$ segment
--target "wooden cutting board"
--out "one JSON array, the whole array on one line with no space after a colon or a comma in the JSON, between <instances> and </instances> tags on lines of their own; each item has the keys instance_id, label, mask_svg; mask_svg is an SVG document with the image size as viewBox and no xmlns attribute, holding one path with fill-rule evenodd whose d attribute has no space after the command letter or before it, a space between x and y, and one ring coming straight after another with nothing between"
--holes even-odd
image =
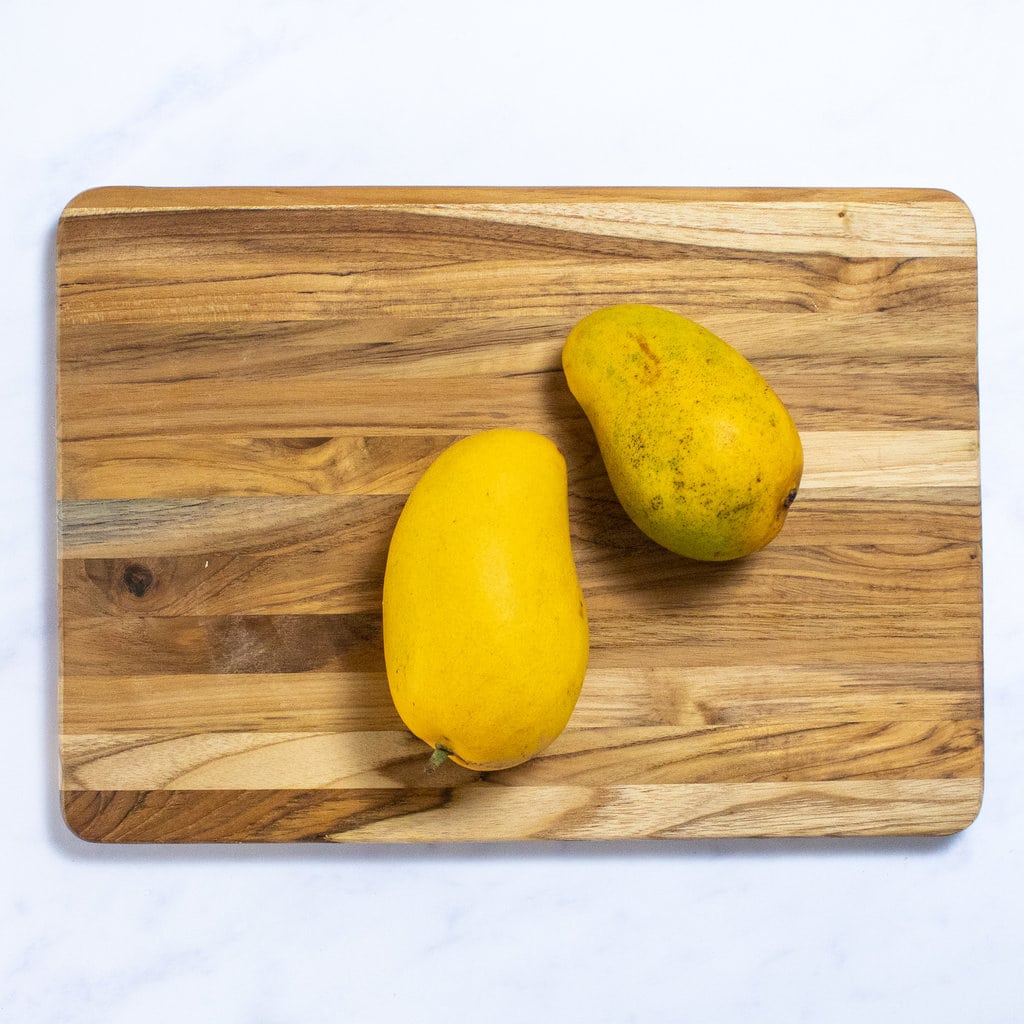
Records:
<instances>
[{"instance_id":1,"label":"wooden cutting board","mask_svg":"<svg viewBox=\"0 0 1024 1024\"><path fill-rule=\"evenodd\" d=\"M117 842L516 840L950 833L975 818L982 793L981 571L976 358L976 251L973 218L956 196L932 190L520 189L105 189L79 195L64 211L58 228L58 415L61 789L67 824L84 839ZM405 497L428 463L454 439L497 425L539 430L558 444L568 460L574 548L591 621L592 655L582 697L566 732L540 757L516 769L481 776L451 765L427 772L427 748L404 730L389 701L381 647L380 598L387 543ZM676 558L639 535L613 497L591 432L560 372L560 347L571 325L593 308L621 301L651 302L681 311L723 336L758 366L793 413L806 445L805 481L782 535L764 551L734 564L700 565Z\"/></svg>"}]
</instances>

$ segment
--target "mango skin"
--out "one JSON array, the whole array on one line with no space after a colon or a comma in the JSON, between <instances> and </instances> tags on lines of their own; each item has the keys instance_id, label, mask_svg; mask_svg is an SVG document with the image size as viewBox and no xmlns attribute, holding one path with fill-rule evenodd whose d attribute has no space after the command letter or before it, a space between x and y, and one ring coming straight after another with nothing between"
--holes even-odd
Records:
<instances>
[{"instance_id":1,"label":"mango skin","mask_svg":"<svg viewBox=\"0 0 1024 1024\"><path fill-rule=\"evenodd\" d=\"M779 534L799 486L803 468L803 447L791 414L760 374L739 352L698 324L672 311L644 304L625 304L598 309L576 324L563 345L562 362L567 384L591 423L615 494L634 523L658 544L682 556L703 561L722 561L740 558L764 547Z\"/></svg>"},{"instance_id":2,"label":"mango skin","mask_svg":"<svg viewBox=\"0 0 1024 1024\"><path fill-rule=\"evenodd\" d=\"M422 475L409 496L390 540L383 589L384 654L391 696L400 717L413 734L467 768L480 771L504 769L526 761L548 746L565 728L581 691L589 654L588 620L571 548L566 463L554 442L534 432L500 429L470 435L444 450Z\"/></svg>"}]
</instances>

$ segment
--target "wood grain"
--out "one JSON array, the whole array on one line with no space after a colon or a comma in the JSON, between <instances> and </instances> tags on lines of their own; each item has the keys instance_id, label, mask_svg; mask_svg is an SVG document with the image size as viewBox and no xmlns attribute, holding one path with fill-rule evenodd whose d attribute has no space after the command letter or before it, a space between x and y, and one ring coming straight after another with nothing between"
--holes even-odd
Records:
<instances>
[{"instance_id":1,"label":"wood grain","mask_svg":"<svg viewBox=\"0 0 1024 1024\"><path fill-rule=\"evenodd\" d=\"M85 839L110 842L343 841L388 842L950 833L971 823L981 802L983 759L975 232L969 210L950 193L926 190L591 189L108 189L85 192L67 206L58 225L58 479L61 787L67 824ZM566 732L534 762L498 774L425 770L425 748L402 727L388 698L380 635L380 589L389 536L409 490L440 450L470 432L508 424L547 433L567 456L573 543L592 624L592 657L582 697ZM633 528L612 494L590 430L560 375L560 346L573 322L598 305L645 300L678 309L726 337L760 368L792 411L805 441L806 467L800 497L780 538L741 563L710 567L671 557Z\"/></svg>"}]
</instances>

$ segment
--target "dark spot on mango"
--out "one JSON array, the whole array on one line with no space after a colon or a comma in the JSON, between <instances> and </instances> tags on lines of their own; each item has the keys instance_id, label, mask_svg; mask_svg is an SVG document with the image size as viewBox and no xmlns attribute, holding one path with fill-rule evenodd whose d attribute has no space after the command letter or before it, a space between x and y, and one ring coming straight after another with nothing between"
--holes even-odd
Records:
<instances>
[{"instance_id":1,"label":"dark spot on mango","mask_svg":"<svg viewBox=\"0 0 1024 1024\"><path fill-rule=\"evenodd\" d=\"M646 455L647 443L645 436L639 432L635 432L626 437L626 449L630 463L635 467L641 466L645 460Z\"/></svg>"},{"instance_id":2,"label":"dark spot on mango","mask_svg":"<svg viewBox=\"0 0 1024 1024\"><path fill-rule=\"evenodd\" d=\"M756 505L755 498L729 506L720 506L716 511L717 518L722 519L726 519L746 513Z\"/></svg>"},{"instance_id":3,"label":"dark spot on mango","mask_svg":"<svg viewBox=\"0 0 1024 1024\"><path fill-rule=\"evenodd\" d=\"M650 360L655 363L660 363L660 358L650 347L646 341L641 338L637 339L637 343L643 354Z\"/></svg>"},{"instance_id":4,"label":"dark spot on mango","mask_svg":"<svg viewBox=\"0 0 1024 1024\"><path fill-rule=\"evenodd\" d=\"M786 509L790 508L796 498L799 490L795 488L789 492L784 501L783 506Z\"/></svg>"}]
</instances>

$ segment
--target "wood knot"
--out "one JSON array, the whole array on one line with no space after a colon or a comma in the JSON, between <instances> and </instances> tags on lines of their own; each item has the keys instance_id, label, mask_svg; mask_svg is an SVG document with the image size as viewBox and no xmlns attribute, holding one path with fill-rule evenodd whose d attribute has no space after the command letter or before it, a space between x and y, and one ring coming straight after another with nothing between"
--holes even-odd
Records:
<instances>
[{"instance_id":1,"label":"wood knot","mask_svg":"<svg viewBox=\"0 0 1024 1024\"><path fill-rule=\"evenodd\" d=\"M152 571L144 565L137 563L131 563L125 567L122 576L122 583L129 592L137 598L143 597L154 583L154 577Z\"/></svg>"}]
</instances>

